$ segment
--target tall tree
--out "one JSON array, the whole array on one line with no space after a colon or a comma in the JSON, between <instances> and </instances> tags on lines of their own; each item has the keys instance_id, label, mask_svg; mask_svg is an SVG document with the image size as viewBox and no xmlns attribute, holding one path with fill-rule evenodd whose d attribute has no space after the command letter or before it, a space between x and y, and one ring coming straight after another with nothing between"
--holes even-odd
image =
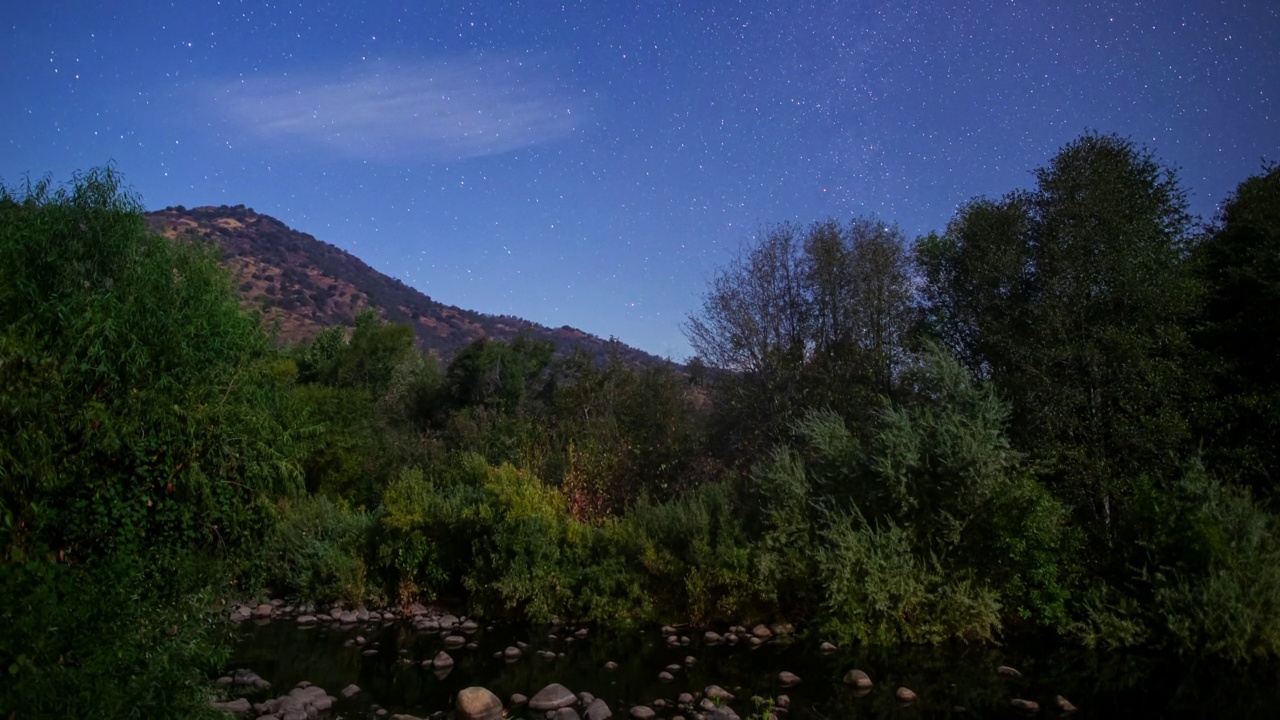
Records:
<instances>
[{"instance_id":1,"label":"tall tree","mask_svg":"<svg viewBox=\"0 0 1280 720\"><path fill-rule=\"evenodd\" d=\"M1196 344L1206 351L1212 363L1212 401L1201 418L1209 456L1221 468L1259 491L1274 493L1280 457L1280 165L1272 165L1244 181L1224 203L1216 228L1197 249L1197 268L1206 289L1203 323Z\"/></svg>"},{"instance_id":2,"label":"tall tree","mask_svg":"<svg viewBox=\"0 0 1280 720\"><path fill-rule=\"evenodd\" d=\"M864 415L891 388L903 358L904 341L911 325L913 297L906 244L899 229L872 218L859 218L847 224L830 221L814 224L804 231L790 224L768 230L758 244L718 274L704 298L702 312L685 323L686 334L701 359L719 371L714 384L716 414L736 450L765 448L784 434L806 407L828 407L846 416Z\"/></svg>"},{"instance_id":3,"label":"tall tree","mask_svg":"<svg viewBox=\"0 0 1280 720\"><path fill-rule=\"evenodd\" d=\"M1046 167L1036 170L1036 189L1012 193L999 201L979 200L964 207L942 237L933 236L917 245L917 254L930 285L927 294L932 328L977 374L989 376L1013 407L1012 436L1036 462L1044 478L1104 538L1112 540L1117 504L1143 474L1157 478L1174 467L1187 432L1184 411L1186 323L1198 300L1187 258L1192 231L1186 199L1174 172L1129 141L1113 135L1088 134L1064 146Z\"/></svg>"}]
</instances>

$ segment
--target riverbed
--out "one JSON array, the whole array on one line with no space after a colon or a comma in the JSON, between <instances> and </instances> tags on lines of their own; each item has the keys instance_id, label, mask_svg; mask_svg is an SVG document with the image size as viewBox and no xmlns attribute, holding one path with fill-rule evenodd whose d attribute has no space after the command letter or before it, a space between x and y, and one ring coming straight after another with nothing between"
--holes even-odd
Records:
<instances>
[{"instance_id":1,"label":"riverbed","mask_svg":"<svg viewBox=\"0 0 1280 720\"><path fill-rule=\"evenodd\" d=\"M781 635L754 647L743 638L734 643L704 641L704 629L673 628L689 644L674 644L659 627L623 630L596 627L484 624L464 636L467 646L446 649L446 631L419 630L407 619L360 624L301 626L290 620L243 624L229 669L250 669L273 684L256 697L274 697L306 681L337 697L330 718L371 718L401 713L425 717L452 710L455 693L473 684L488 688L508 705L513 695L531 696L552 682L605 700L616 717L627 717L632 706L652 706L660 719L691 715L675 707L681 693L697 694L715 684L735 695L729 704L742 718L759 717L785 703L784 719L936 717L1026 717L1013 700L1034 701L1043 716L1060 716L1059 697L1077 707L1074 717L1280 717L1280 668L1274 662L1237 666L1211 660L1187 661L1161 655L1024 644L973 646L870 648L854 646L821 652L821 638ZM863 670L875 684L865 693L843 681L848 670ZM443 650L455 663L447 670L433 668L430 662ZM509 707L510 717L542 717L523 706ZM897 699L899 687L909 688L917 698L908 704ZM799 683L786 687L779 677L784 671L799 678ZM509 647L521 650L518 660L502 656ZM339 691L353 685L360 689L346 699Z\"/></svg>"}]
</instances>

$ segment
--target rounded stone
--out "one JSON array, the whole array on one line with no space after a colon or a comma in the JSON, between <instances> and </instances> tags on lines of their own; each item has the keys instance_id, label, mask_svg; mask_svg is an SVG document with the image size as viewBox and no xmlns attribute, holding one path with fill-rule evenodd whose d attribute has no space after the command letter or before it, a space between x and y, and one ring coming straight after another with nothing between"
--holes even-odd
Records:
<instances>
[{"instance_id":1,"label":"rounded stone","mask_svg":"<svg viewBox=\"0 0 1280 720\"><path fill-rule=\"evenodd\" d=\"M1035 701L1018 698L1014 698L1010 703L1013 708L1028 713L1035 713L1039 711L1040 707Z\"/></svg>"},{"instance_id":2,"label":"rounded stone","mask_svg":"<svg viewBox=\"0 0 1280 720\"><path fill-rule=\"evenodd\" d=\"M1016 678L1020 678L1023 674L1018 670L1009 666L999 666L996 670L997 674L1002 676Z\"/></svg>"},{"instance_id":3,"label":"rounded stone","mask_svg":"<svg viewBox=\"0 0 1280 720\"><path fill-rule=\"evenodd\" d=\"M577 701L577 697L566 687L558 683L554 683L545 687L533 696L529 701L528 706L531 710L538 711L556 710L574 705Z\"/></svg>"},{"instance_id":4,"label":"rounded stone","mask_svg":"<svg viewBox=\"0 0 1280 720\"><path fill-rule=\"evenodd\" d=\"M652 720L656 715L655 711L649 706L640 705L632 707L630 711L631 717L635 720Z\"/></svg>"},{"instance_id":5,"label":"rounded stone","mask_svg":"<svg viewBox=\"0 0 1280 720\"><path fill-rule=\"evenodd\" d=\"M781 671L778 676L778 681L785 687L791 687L801 682L801 678L793 673L786 671Z\"/></svg>"},{"instance_id":6,"label":"rounded stone","mask_svg":"<svg viewBox=\"0 0 1280 720\"><path fill-rule=\"evenodd\" d=\"M443 651L441 651L435 656L431 662L433 668L438 669L451 668L454 664L453 658Z\"/></svg>"},{"instance_id":7,"label":"rounded stone","mask_svg":"<svg viewBox=\"0 0 1280 720\"><path fill-rule=\"evenodd\" d=\"M458 692L455 705L458 718L466 720L500 720L503 716L503 707L501 701L494 693L483 687L473 686L464 689Z\"/></svg>"},{"instance_id":8,"label":"rounded stone","mask_svg":"<svg viewBox=\"0 0 1280 720\"><path fill-rule=\"evenodd\" d=\"M917 697L916 693L910 689L904 686L897 689L894 696L901 702L908 703L915 701Z\"/></svg>"},{"instance_id":9,"label":"rounded stone","mask_svg":"<svg viewBox=\"0 0 1280 720\"><path fill-rule=\"evenodd\" d=\"M870 677L863 671L859 669L851 669L845 675L843 679L844 683L851 685L859 689L870 689L873 683Z\"/></svg>"}]
</instances>

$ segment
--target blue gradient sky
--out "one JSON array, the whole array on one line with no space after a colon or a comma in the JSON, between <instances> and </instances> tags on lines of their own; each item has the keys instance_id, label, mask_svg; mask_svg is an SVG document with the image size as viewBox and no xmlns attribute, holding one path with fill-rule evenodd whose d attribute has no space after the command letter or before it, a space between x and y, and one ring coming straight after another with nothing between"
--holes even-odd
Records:
<instances>
[{"instance_id":1,"label":"blue gradient sky","mask_svg":"<svg viewBox=\"0 0 1280 720\"><path fill-rule=\"evenodd\" d=\"M943 228L959 202L1030 185L1030 171L1086 129L1119 133L1147 146L1180 172L1196 212L1208 218L1237 183L1280 154L1280 4L1272 2L615 2L280 3L175 1L13 3L0 22L0 178L12 184L27 174L65 180L74 171L114 161L148 207L242 203L349 251L445 303L582 329L681 360L689 353L679 325L698 304L709 277L767 224L876 214L912 235Z\"/></svg>"}]
</instances>

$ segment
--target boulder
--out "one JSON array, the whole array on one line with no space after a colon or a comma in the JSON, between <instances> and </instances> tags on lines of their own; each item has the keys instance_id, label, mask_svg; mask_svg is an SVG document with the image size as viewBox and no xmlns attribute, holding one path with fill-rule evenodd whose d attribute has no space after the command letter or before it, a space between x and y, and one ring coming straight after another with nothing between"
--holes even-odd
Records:
<instances>
[{"instance_id":1,"label":"boulder","mask_svg":"<svg viewBox=\"0 0 1280 720\"><path fill-rule=\"evenodd\" d=\"M1020 678L1023 674L1018 670L1009 666L1000 666L996 669L997 675L1014 678Z\"/></svg>"},{"instance_id":2,"label":"boulder","mask_svg":"<svg viewBox=\"0 0 1280 720\"><path fill-rule=\"evenodd\" d=\"M460 720L501 720L503 716L503 707L499 698L486 688L474 686L465 688L459 691L456 697L455 707L457 716Z\"/></svg>"},{"instance_id":3,"label":"boulder","mask_svg":"<svg viewBox=\"0 0 1280 720\"><path fill-rule=\"evenodd\" d=\"M1025 699L1015 698L1010 703L1013 708L1028 713L1034 713L1038 712L1040 708L1037 702Z\"/></svg>"},{"instance_id":4,"label":"boulder","mask_svg":"<svg viewBox=\"0 0 1280 720\"><path fill-rule=\"evenodd\" d=\"M226 702L220 702L212 701L210 704L214 709L240 716L249 714L252 710L252 706L248 700L244 698L240 698Z\"/></svg>"},{"instance_id":5,"label":"boulder","mask_svg":"<svg viewBox=\"0 0 1280 720\"><path fill-rule=\"evenodd\" d=\"M513 646L509 646L502 651L503 658L510 660L515 660L520 658L522 654L522 650L520 648Z\"/></svg>"},{"instance_id":6,"label":"boulder","mask_svg":"<svg viewBox=\"0 0 1280 720\"><path fill-rule=\"evenodd\" d=\"M607 661L603 666L605 670L609 671L613 671L618 668L618 664L613 661Z\"/></svg>"},{"instance_id":7,"label":"boulder","mask_svg":"<svg viewBox=\"0 0 1280 720\"><path fill-rule=\"evenodd\" d=\"M656 715L655 711L650 706L639 705L631 708L630 715L634 720L652 720Z\"/></svg>"},{"instance_id":8,"label":"boulder","mask_svg":"<svg viewBox=\"0 0 1280 720\"><path fill-rule=\"evenodd\" d=\"M763 624L758 624L750 630L752 636L762 639L767 639L773 636L773 631Z\"/></svg>"},{"instance_id":9,"label":"boulder","mask_svg":"<svg viewBox=\"0 0 1280 720\"><path fill-rule=\"evenodd\" d=\"M510 706L518 706L526 704L528 701L528 697L519 693L515 693L510 696L509 702Z\"/></svg>"},{"instance_id":10,"label":"boulder","mask_svg":"<svg viewBox=\"0 0 1280 720\"><path fill-rule=\"evenodd\" d=\"M312 625L317 622L317 618L313 615L307 614L297 616L296 620L297 624L302 625Z\"/></svg>"},{"instance_id":11,"label":"boulder","mask_svg":"<svg viewBox=\"0 0 1280 720\"><path fill-rule=\"evenodd\" d=\"M720 634L709 630L704 633L704 641L711 644L717 644L723 642L723 638Z\"/></svg>"},{"instance_id":12,"label":"boulder","mask_svg":"<svg viewBox=\"0 0 1280 720\"><path fill-rule=\"evenodd\" d=\"M467 639L461 635L449 635L445 637L444 642L445 647L451 649L457 649L467 645Z\"/></svg>"},{"instance_id":13,"label":"boulder","mask_svg":"<svg viewBox=\"0 0 1280 720\"><path fill-rule=\"evenodd\" d=\"M894 696L901 702L908 703L915 701L917 697L916 693L910 689L904 686L897 689Z\"/></svg>"},{"instance_id":14,"label":"boulder","mask_svg":"<svg viewBox=\"0 0 1280 720\"><path fill-rule=\"evenodd\" d=\"M597 698L586 706L584 713L586 720L609 720L612 716L612 712L604 700Z\"/></svg>"},{"instance_id":15,"label":"boulder","mask_svg":"<svg viewBox=\"0 0 1280 720\"><path fill-rule=\"evenodd\" d=\"M582 720L577 711L571 707L566 707L555 710L551 720Z\"/></svg>"},{"instance_id":16,"label":"boulder","mask_svg":"<svg viewBox=\"0 0 1280 720\"><path fill-rule=\"evenodd\" d=\"M664 670L658 674L658 680L661 682L668 683L673 681L674 677L671 673Z\"/></svg>"},{"instance_id":17,"label":"boulder","mask_svg":"<svg viewBox=\"0 0 1280 720\"><path fill-rule=\"evenodd\" d=\"M455 664L453 658L443 651L440 651L433 659L431 662L431 666L436 669L451 668Z\"/></svg>"},{"instance_id":18,"label":"boulder","mask_svg":"<svg viewBox=\"0 0 1280 720\"><path fill-rule=\"evenodd\" d=\"M350 684L340 691L341 698L350 699L361 692L361 690L356 684Z\"/></svg>"},{"instance_id":19,"label":"boulder","mask_svg":"<svg viewBox=\"0 0 1280 720\"><path fill-rule=\"evenodd\" d=\"M819 647L819 652L826 653L831 653L837 651L838 647L830 642L824 641Z\"/></svg>"},{"instance_id":20,"label":"boulder","mask_svg":"<svg viewBox=\"0 0 1280 720\"><path fill-rule=\"evenodd\" d=\"M1064 714L1073 713L1078 709L1070 701L1063 696L1059 695L1056 698L1056 703L1060 711Z\"/></svg>"},{"instance_id":21,"label":"boulder","mask_svg":"<svg viewBox=\"0 0 1280 720\"><path fill-rule=\"evenodd\" d=\"M713 701L730 702L734 699L734 695L717 685L708 685L703 692L704 697Z\"/></svg>"},{"instance_id":22,"label":"boulder","mask_svg":"<svg viewBox=\"0 0 1280 720\"><path fill-rule=\"evenodd\" d=\"M783 671L779 673L778 678L779 682L785 687L791 687L801 682L801 678L794 674L788 671Z\"/></svg>"},{"instance_id":23,"label":"boulder","mask_svg":"<svg viewBox=\"0 0 1280 720\"><path fill-rule=\"evenodd\" d=\"M873 683L869 676L863 671L859 669L850 669L844 676L842 681L846 684L851 685L859 689L870 689Z\"/></svg>"},{"instance_id":24,"label":"boulder","mask_svg":"<svg viewBox=\"0 0 1280 720\"><path fill-rule=\"evenodd\" d=\"M528 705L531 710L538 711L556 710L574 705L577 701L576 696L564 686L558 683L553 683L543 688L530 699Z\"/></svg>"}]
</instances>

